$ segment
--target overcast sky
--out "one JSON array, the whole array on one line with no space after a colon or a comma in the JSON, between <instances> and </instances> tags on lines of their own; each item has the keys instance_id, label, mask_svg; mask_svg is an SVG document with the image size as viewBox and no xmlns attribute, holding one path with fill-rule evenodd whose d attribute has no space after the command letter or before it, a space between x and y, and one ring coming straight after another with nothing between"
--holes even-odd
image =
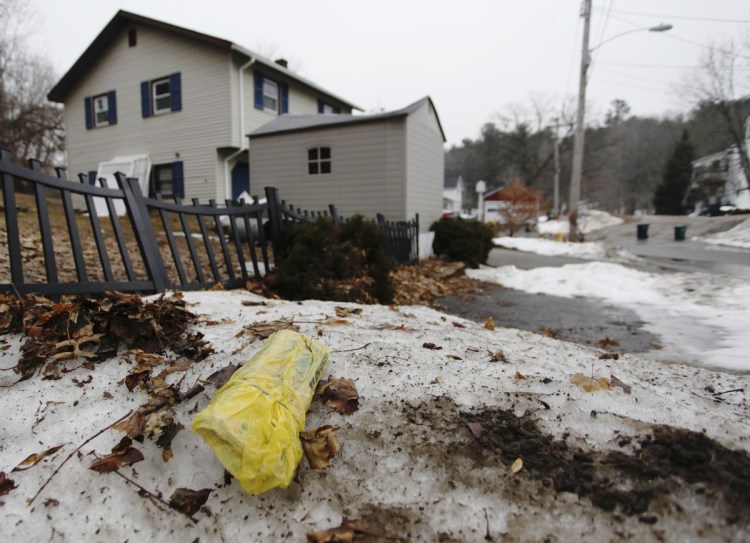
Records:
<instances>
[{"instance_id":1,"label":"overcast sky","mask_svg":"<svg viewBox=\"0 0 750 543\"><path fill-rule=\"evenodd\" d=\"M288 58L292 69L367 111L398 109L429 94L433 98L450 145L479 136L481 125L508 111L511 104L530 106L533 97L555 109L577 95L582 29L579 0L381 0L377 3L352 0L291 0L267 2L226 0L30 0L39 20L32 41L52 62L59 75L63 75L120 8L225 39L267 56ZM679 81L698 63L707 45L733 39L739 43L750 42L750 0L594 0L590 47L619 34L665 22L675 26L667 33L634 32L614 39L595 51L588 90L590 119L601 118L614 98L627 101L634 115L662 115L690 110L690 102L679 91Z\"/></svg>"}]
</instances>

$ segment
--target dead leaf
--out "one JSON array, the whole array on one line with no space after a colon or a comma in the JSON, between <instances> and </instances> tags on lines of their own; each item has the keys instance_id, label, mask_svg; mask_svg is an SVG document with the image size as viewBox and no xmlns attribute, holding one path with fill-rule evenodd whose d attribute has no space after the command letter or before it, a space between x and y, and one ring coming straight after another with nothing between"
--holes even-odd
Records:
<instances>
[{"instance_id":1,"label":"dead leaf","mask_svg":"<svg viewBox=\"0 0 750 543\"><path fill-rule=\"evenodd\" d=\"M44 458L53 454L62 448L65 445L59 445L50 448L38 454L34 453L30 455L13 469L12 472L23 471L28 469L34 466L43 460Z\"/></svg>"},{"instance_id":2,"label":"dead leaf","mask_svg":"<svg viewBox=\"0 0 750 543\"><path fill-rule=\"evenodd\" d=\"M239 366L234 364L230 364L208 376L205 380L219 388L223 387L226 382L228 381L238 368Z\"/></svg>"},{"instance_id":3,"label":"dead leaf","mask_svg":"<svg viewBox=\"0 0 750 543\"><path fill-rule=\"evenodd\" d=\"M454 327L459 328L465 328L465 325L462 324L458 322L453 321L452 324Z\"/></svg>"},{"instance_id":4,"label":"dead leaf","mask_svg":"<svg viewBox=\"0 0 750 543\"><path fill-rule=\"evenodd\" d=\"M56 507L60 504L59 500L53 498L49 498L42 504L46 507Z\"/></svg>"},{"instance_id":5,"label":"dead leaf","mask_svg":"<svg viewBox=\"0 0 750 543\"><path fill-rule=\"evenodd\" d=\"M422 347L427 349L436 350L442 350L442 346L438 346L433 343L425 342L427 343L423 343Z\"/></svg>"},{"instance_id":6,"label":"dead leaf","mask_svg":"<svg viewBox=\"0 0 750 543\"><path fill-rule=\"evenodd\" d=\"M391 541L399 543L406 543L411 540L405 537L401 537L387 533L383 529L379 515L372 520L366 519L349 519L344 517L340 526L335 528L314 532L308 532L306 535L308 543L372 543L386 541Z\"/></svg>"},{"instance_id":7,"label":"dead leaf","mask_svg":"<svg viewBox=\"0 0 750 543\"><path fill-rule=\"evenodd\" d=\"M516 458L511 467L511 474L515 474L522 470L523 468L523 462L522 458L518 457L520 458Z\"/></svg>"},{"instance_id":8,"label":"dead leaf","mask_svg":"<svg viewBox=\"0 0 750 543\"><path fill-rule=\"evenodd\" d=\"M528 377L523 375L518 371L516 371L515 374L514 378L517 380L527 380L528 378Z\"/></svg>"},{"instance_id":9,"label":"dead leaf","mask_svg":"<svg viewBox=\"0 0 750 543\"><path fill-rule=\"evenodd\" d=\"M549 337L555 339L559 338L559 336L558 332L548 327L541 327L540 330L542 334L546 337Z\"/></svg>"},{"instance_id":10,"label":"dead leaf","mask_svg":"<svg viewBox=\"0 0 750 543\"><path fill-rule=\"evenodd\" d=\"M266 322L259 322L244 326L243 330L249 331L253 335L254 339L266 339L275 332L279 330L288 330L297 331L300 329L294 324L293 319L279 319L281 320Z\"/></svg>"},{"instance_id":11,"label":"dead leaf","mask_svg":"<svg viewBox=\"0 0 750 543\"><path fill-rule=\"evenodd\" d=\"M331 459L337 455L340 450L340 446L335 435L339 428L328 425L322 427L314 430L301 432L300 436L305 454L312 469L321 469L328 466Z\"/></svg>"},{"instance_id":12,"label":"dead leaf","mask_svg":"<svg viewBox=\"0 0 750 543\"><path fill-rule=\"evenodd\" d=\"M74 383L77 387L82 388L87 384L91 383L93 380L93 376L89 375L87 379L81 380L77 380L79 379L75 378L72 379Z\"/></svg>"},{"instance_id":13,"label":"dead leaf","mask_svg":"<svg viewBox=\"0 0 750 543\"><path fill-rule=\"evenodd\" d=\"M149 417L144 430L148 434L149 438L153 438L157 433L159 436L156 440L156 445L162 448L162 458L166 463L173 455L171 445L172 441L179 431L183 429L183 425L175 421L175 415L172 410L156 412Z\"/></svg>"},{"instance_id":14,"label":"dead leaf","mask_svg":"<svg viewBox=\"0 0 750 543\"><path fill-rule=\"evenodd\" d=\"M266 306L267 304L266 302L262 301L257 301L243 300L240 305L247 306Z\"/></svg>"},{"instance_id":15,"label":"dead leaf","mask_svg":"<svg viewBox=\"0 0 750 543\"><path fill-rule=\"evenodd\" d=\"M416 332L417 330L413 328L409 327L408 328L405 324L401 324L390 328L393 329L391 330L397 331Z\"/></svg>"},{"instance_id":16,"label":"dead leaf","mask_svg":"<svg viewBox=\"0 0 750 543\"><path fill-rule=\"evenodd\" d=\"M335 308L336 316L343 318L349 317L351 315L358 315L362 313L362 309L360 308L349 309L344 307L336 306Z\"/></svg>"},{"instance_id":17,"label":"dead leaf","mask_svg":"<svg viewBox=\"0 0 750 543\"><path fill-rule=\"evenodd\" d=\"M490 357L490 362L497 362L508 363L509 361L506 356L504 352L502 350L494 352L489 351Z\"/></svg>"},{"instance_id":18,"label":"dead leaf","mask_svg":"<svg viewBox=\"0 0 750 543\"><path fill-rule=\"evenodd\" d=\"M329 376L328 380L321 380L316 388L315 394L320 395L325 404L334 409L339 413L348 415L354 413L358 408L359 395L355 383L352 379L344 378L334 378Z\"/></svg>"},{"instance_id":19,"label":"dead leaf","mask_svg":"<svg viewBox=\"0 0 750 543\"><path fill-rule=\"evenodd\" d=\"M196 491L185 488L177 488L172 494L169 501L169 506L189 516L193 515L199 511L201 507L205 504L212 490L208 488Z\"/></svg>"},{"instance_id":20,"label":"dead leaf","mask_svg":"<svg viewBox=\"0 0 750 543\"><path fill-rule=\"evenodd\" d=\"M138 450L131 446L132 440L126 436L113 448L111 454L95 460L88 468L101 473L110 473L122 467L136 463L144 459L143 454Z\"/></svg>"},{"instance_id":21,"label":"dead leaf","mask_svg":"<svg viewBox=\"0 0 750 543\"><path fill-rule=\"evenodd\" d=\"M613 338L607 336L599 340L597 343L598 347L603 349L610 346L619 346L620 342L617 340Z\"/></svg>"},{"instance_id":22,"label":"dead leaf","mask_svg":"<svg viewBox=\"0 0 750 543\"><path fill-rule=\"evenodd\" d=\"M352 324L351 322L345 319L342 319L330 318L319 323L323 325L336 326L351 326Z\"/></svg>"},{"instance_id":23,"label":"dead leaf","mask_svg":"<svg viewBox=\"0 0 750 543\"><path fill-rule=\"evenodd\" d=\"M610 377L612 387L617 387L622 388L626 395L627 394L631 394L631 386L627 385L621 381L616 377L612 374Z\"/></svg>"},{"instance_id":24,"label":"dead leaf","mask_svg":"<svg viewBox=\"0 0 750 543\"><path fill-rule=\"evenodd\" d=\"M432 385L440 384L442 381L440 377L438 376L429 383Z\"/></svg>"},{"instance_id":25,"label":"dead leaf","mask_svg":"<svg viewBox=\"0 0 750 543\"><path fill-rule=\"evenodd\" d=\"M484 323L484 327L488 330L493 331L495 330L495 325L493 316L489 316L485 321Z\"/></svg>"},{"instance_id":26,"label":"dead leaf","mask_svg":"<svg viewBox=\"0 0 750 543\"><path fill-rule=\"evenodd\" d=\"M7 478L5 472L0 471L0 496L6 495L11 491L18 487L15 484L14 480Z\"/></svg>"},{"instance_id":27,"label":"dead leaf","mask_svg":"<svg viewBox=\"0 0 750 543\"><path fill-rule=\"evenodd\" d=\"M598 358L601 360L619 360L619 354L617 353L605 352L607 353L601 353Z\"/></svg>"},{"instance_id":28,"label":"dead leaf","mask_svg":"<svg viewBox=\"0 0 750 543\"><path fill-rule=\"evenodd\" d=\"M464 360L460 357L452 354L448 354L447 357L448 358L452 360L460 361Z\"/></svg>"},{"instance_id":29,"label":"dead leaf","mask_svg":"<svg viewBox=\"0 0 750 543\"><path fill-rule=\"evenodd\" d=\"M570 382L577 385L587 392L594 392L598 390L607 390L611 388L611 384L609 379L604 377L589 377L581 373L576 373L571 378Z\"/></svg>"}]
</instances>

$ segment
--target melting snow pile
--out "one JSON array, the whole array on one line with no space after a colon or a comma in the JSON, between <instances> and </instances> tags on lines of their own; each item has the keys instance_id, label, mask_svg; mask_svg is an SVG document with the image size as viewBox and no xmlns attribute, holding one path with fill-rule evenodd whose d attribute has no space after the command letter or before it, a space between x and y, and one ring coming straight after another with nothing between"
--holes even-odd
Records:
<instances>
[{"instance_id":1,"label":"melting snow pile","mask_svg":"<svg viewBox=\"0 0 750 543\"><path fill-rule=\"evenodd\" d=\"M729 230L722 232L697 238L697 240L712 244L729 246L750 249L750 219L748 219Z\"/></svg>"},{"instance_id":2,"label":"melting snow pile","mask_svg":"<svg viewBox=\"0 0 750 543\"><path fill-rule=\"evenodd\" d=\"M588 210L587 213L580 216L578 224L579 229L585 234L604 228L624 223L622 218L615 217L606 212L598 210ZM540 235L554 237L559 234L565 237L569 235L569 221L565 218L560 220L549 220L538 224L537 229Z\"/></svg>"},{"instance_id":3,"label":"melting snow pile","mask_svg":"<svg viewBox=\"0 0 750 543\"><path fill-rule=\"evenodd\" d=\"M641 259L624 249L600 242L585 242L581 243L561 242L538 238L506 237L493 238L493 244L501 247L550 256L566 256L590 260L604 260L622 262L637 261Z\"/></svg>"}]
</instances>

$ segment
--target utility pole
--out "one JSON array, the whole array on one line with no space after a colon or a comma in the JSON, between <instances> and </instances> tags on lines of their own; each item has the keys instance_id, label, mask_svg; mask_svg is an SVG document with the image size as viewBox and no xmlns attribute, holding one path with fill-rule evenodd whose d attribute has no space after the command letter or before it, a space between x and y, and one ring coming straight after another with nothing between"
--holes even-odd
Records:
<instances>
[{"instance_id":1,"label":"utility pole","mask_svg":"<svg viewBox=\"0 0 750 543\"><path fill-rule=\"evenodd\" d=\"M569 241L578 241L578 206L580 198L584 151L585 121L585 109L587 74L589 63L589 37L591 10L591 0L583 0L582 13L584 24L580 70L578 104L574 145L570 192L569 213L570 226Z\"/></svg>"},{"instance_id":2,"label":"utility pole","mask_svg":"<svg viewBox=\"0 0 750 543\"><path fill-rule=\"evenodd\" d=\"M559 119L555 117L554 134L555 138L554 145L554 188L553 211L555 220L559 217L560 211L559 186L560 184L560 162L559 151L560 147L559 130Z\"/></svg>"}]
</instances>

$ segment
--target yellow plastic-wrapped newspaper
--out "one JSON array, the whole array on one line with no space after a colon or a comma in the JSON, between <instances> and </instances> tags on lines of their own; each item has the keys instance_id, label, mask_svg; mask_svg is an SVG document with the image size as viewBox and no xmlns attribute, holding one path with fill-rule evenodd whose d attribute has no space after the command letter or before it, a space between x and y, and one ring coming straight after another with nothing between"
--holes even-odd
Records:
<instances>
[{"instance_id":1,"label":"yellow plastic-wrapped newspaper","mask_svg":"<svg viewBox=\"0 0 750 543\"><path fill-rule=\"evenodd\" d=\"M283 329L271 335L257 354L234 373L230 380L218 390L209 404L195 416L191 428L207 442L226 469L239 481L246 493L259 494L277 486L288 487L302 455L299 433L305 427L305 414L311 402L316 387L330 355L329 348L305 335Z\"/></svg>"}]
</instances>

